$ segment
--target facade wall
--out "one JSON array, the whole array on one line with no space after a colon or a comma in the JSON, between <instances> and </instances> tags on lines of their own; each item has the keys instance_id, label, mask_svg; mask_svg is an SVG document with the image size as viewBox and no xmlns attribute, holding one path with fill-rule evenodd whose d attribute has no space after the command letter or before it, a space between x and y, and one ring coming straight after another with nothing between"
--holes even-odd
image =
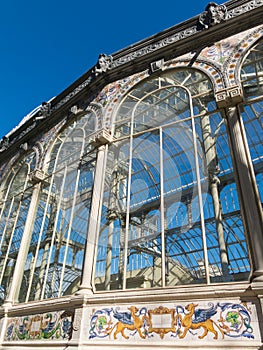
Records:
<instances>
[{"instance_id":1,"label":"facade wall","mask_svg":"<svg viewBox=\"0 0 263 350\"><path fill-rule=\"evenodd\" d=\"M141 348L182 349L262 349L263 232L262 213L262 121L263 29L259 19L263 1L231 1L222 7L211 2L203 14L182 26L166 31L158 40L151 38L132 49L111 56L101 55L96 66L54 101L48 102L23 119L18 128L2 139L0 152L1 200L1 316L0 349L137 349ZM249 15L255 22L246 20ZM178 203L184 203L183 210Z\"/></svg>"}]
</instances>

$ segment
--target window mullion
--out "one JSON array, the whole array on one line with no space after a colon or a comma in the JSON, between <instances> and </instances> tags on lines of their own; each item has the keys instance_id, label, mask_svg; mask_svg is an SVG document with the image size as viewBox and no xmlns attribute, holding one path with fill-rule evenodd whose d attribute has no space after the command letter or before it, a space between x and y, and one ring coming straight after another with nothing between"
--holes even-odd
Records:
<instances>
[{"instance_id":1,"label":"window mullion","mask_svg":"<svg viewBox=\"0 0 263 350\"><path fill-rule=\"evenodd\" d=\"M69 223L68 231L68 235L66 243L66 247L65 249L63 263L60 279L60 283L58 292L58 296L61 296L62 289L64 278L65 269L67 258L68 250L70 239L71 234L72 226L74 215L76 200L77 195L78 191L78 187L80 175L80 168L78 168L77 171L77 176L75 185L73 201L71 209L71 213Z\"/></svg>"},{"instance_id":2,"label":"window mullion","mask_svg":"<svg viewBox=\"0 0 263 350\"><path fill-rule=\"evenodd\" d=\"M14 202L14 198L15 198L13 195L10 206L6 220L6 221L3 232L2 231L2 236L0 244L0 248L2 248L2 245L5 238L5 233L7 228L11 213L12 213ZM3 206L6 206L6 202L5 205Z\"/></svg>"},{"instance_id":3,"label":"window mullion","mask_svg":"<svg viewBox=\"0 0 263 350\"><path fill-rule=\"evenodd\" d=\"M162 259L161 263L161 267L162 283L162 287L165 287L166 281L166 260L165 262L166 257L165 236L165 230L164 203L164 183L163 162L163 131L161 127L160 129L160 159L160 201L161 221L161 259Z\"/></svg>"},{"instance_id":4,"label":"window mullion","mask_svg":"<svg viewBox=\"0 0 263 350\"><path fill-rule=\"evenodd\" d=\"M190 108L192 119L191 117L192 125L192 129L194 148L195 166L197 183L198 197L198 201L199 205L200 213L201 228L203 245L204 257L204 263L206 275L207 284L210 284L209 265L208 258L207 245L205 227L204 213L203 210L202 191L200 178L199 163L198 156L197 141L195 125L195 120L193 114L192 100L191 97L190 93L188 92L189 96Z\"/></svg>"},{"instance_id":5,"label":"window mullion","mask_svg":"<svg viewBox=\"0 0 263 350\"><path fill-rule=\"evenodd\" d=\"M9 294L7 298L7 302L17 302L24 274L23 275L26 260L29 250L33 227L34 220L36 215L39 198L40 191L41 187L41 183L39 182L34 185L33 193L32 193L28 211L26 215L26 220L24 230L19 249L16 261L16 263L13 275L13 279L11 285ZM25 181L24 192L27 185L27 181Z\"/></svg>"},{"instance_id":6,"label":"window mullion","mask_svg":"<svg viewBox=\"0 0 263 350\"><path fill-rule=\"evenodd\" d=\"M38 256L40 248L41 242L46 220L48 209L49 204L52 191L53 182L54 180L54 173L51 178L48 194L45 207L42 221L39 236L37 246L35 254L35 259L32 267L32 271L31 276L29 282L27 294L26 299L25 301L28 302L30 294L34 276L34 272L36 267ZM35 298L37 301L38 297L37 296L38 292L37 290L36 293ZM42 276L39 276L39 281L41 277Z\"/></svg>"},{"instance_id":7,"label":"window mullion","mask_svg":"<svg viewBox=\"0 0 263 350\"><path fill-rule=\"evenodd\" d=\"M133 148L133 127L134 123L132 118L131 131L130 141L129 158L128 181L127 187L127 191L126 212L126 218L125 229L124 250L124 254L123 275L123 289L126 289L126 285L127 267L128 252L129 232L129 221L130 215L129 211L130 211L131 183L132 164Z\"/></svg>"}]
</instances>

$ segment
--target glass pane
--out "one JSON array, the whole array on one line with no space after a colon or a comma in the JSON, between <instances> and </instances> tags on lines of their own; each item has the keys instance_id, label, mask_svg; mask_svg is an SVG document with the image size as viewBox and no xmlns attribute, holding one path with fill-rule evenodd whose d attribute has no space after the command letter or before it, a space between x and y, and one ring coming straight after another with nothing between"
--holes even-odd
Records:
<instances>
[{"instance_id":1,"label":"glass pane","mask_svg":"<svg viewBox=\"0 0 263 350\"><path fill-rule=\"evenodd\" d=\"M173 122L173 121L190 117L189 112L189 105L187 93L182 87L186 87L192 96L194 109L197 105L196 99L200 106L200 101L204 106L208 106L210 111L215 110L216 106L212 89L212 85L205 75L192 69L178 70L171 70L161 74L160 78L151 78L136 86L126 97L119 108L116 118L114 135L116 138L129 135L131 131L131 119L134 118L134 132L142 131L157 126Z\"/></svg>"},{"instance_id":2,"label":"glass pane","mask_svg":"<svg viewBox=\"0 0 263 350\"><path fill-rule=\"evenodd\" d=\"M56 141L52 150L48 168L49 176L44 179L34 222L31 241L24 273L26 278L20 291L19 300L24 301L37 300L71 294L76 291L80 282L88 224L94 176L96 154L89 145L89 136L91 131L95 126L93 113L87 113L86 115L74 122L63 131Z\"/></svg>"},{"instance_id":3,"label":"glass pane","mask_svg":"<svg viewBox=\"0 0 263 350\"><path fill-rule=\"evenodd\" d=\"M161 232L161 226L160 203L161 199L160 176L160 141L159 132L153 132L151 133L146 133L138 137L134 138L133 142L131 172L131 184L129 216L129 230L128 251L127 274L127 288L162 287L162 255Z\"/></svg>"},{"instance_id":4,"label":"glass pane","mask_svg":"<svg viewBox=\"0 0 263 350\"><path fill-rule=\"evenodd\" d=\"M244 280L248 278L250 270L248 252L241 216L236 188L234 173L228 141L225 123L220 114L212 114L214 115L196 118L196 126L198 137L202 141L207 169L207 174L208 180L206 187L202 186L203 190L203 202L205 217L205 224L208 250L209 272L211 282L225 282L235 280Z\"/></svg>"},{"instance_id":5,"label":"glass pane","mask_svg":"<svg viewBox=\"0 0 263 350\"><path fill-rule=\"evenodd\" d=\"M171 87L159 90L149 95L141 101L141 103L136 106L134 117L134 133L149 129L160 125L164 125L180 119L190 118L189 109L189 101L187 93L185 90L177 87L171 86Z\"/></svg>"},{"instance_id":6,"label":"glass pane","mask_svg":"<svg viewBox=\"0 0 263 350\"><path fill-rule=\"evenodd\" d=\"M122 288L123 284L125 244L127 207L127 196L129 165L129 140L127 140L114 144L109 147L107 161L105 177L104 191L100 229L97 247L96 269L94 282L97 290L106 290Z\"/></svg>"},{"instance_id":7,"label":"glass pane","mask_svg":"<svg viewBox=\"0 0 263 350\"><path fill-rule=\"evenodd\" d=\"M257 181L259 190L259 192L261 187L260 184L260 178L261 180L260 174L263 174L262 166L263 158L263 98L262 101L255 102L252 104L246 105L242 114L243 119L247 137L248 144ZM261 201L263 204L263 197L261 193Z\"/></svg>"},{"instance_id":8,"label":"glass pane","mask_svg":"<svg viewBox=\"0 0 263 350\"><path fill-rule=\"evenodd\" d=\"M14 270L24 230L33 189L32 184L28 180L28 175L31 170L32 172L35 162L35 154L33 153L27 156L16 164L11 174L8 179L5 187L2 193L2 200L0 214L0 296L0 303L2 303L7 295L11 283ZM27 276L23 276L24 281Z\"/></svg>"},{"instance_id":9,"label":"glass pane","mask_svg":"<svg viewBox=\"0 0 263 350\"><path fill-rule=\"evenodd\" d=\"M241 78L244 92L247 103L244 106L241 111L246 133L247 141L253 165L259 193L262 205L263 205L263 192L262 188L263 170L263 96L263 43L262 41L251 50L244 62L241 71ZM254 97L256 100L249 102Z\"/></svg>"},{"instance_id":10,"label":"glass pane","mask_svg":"<svg viewBox=\"0 0 263 350\"><path fill-rule=\"evenodd\" d=\"M245 98L248 100L258 96L262 95L263 91L263 41L255 47L251 49L249 54L245 60L242 66L241 71L241 77Z\"/></svg>"},{"instance_id":11,"label":"glass pane","mask_svg":"<svg viewBox=\"0 0 263 350\"><path fill-rule=\"evenodd\" d=\"M200 219L200 208L197 195L198 196L194 148L191 121L172 126L163 130L163 160L164 194L165 235L166 245L165 249L166 261L166 283L171 286L175 285L197 283L201 283L205 282L205 273L203 273L204 261L202 234ZM203 151L199 146L199 151Z\"/></svg>"}]
</instances>

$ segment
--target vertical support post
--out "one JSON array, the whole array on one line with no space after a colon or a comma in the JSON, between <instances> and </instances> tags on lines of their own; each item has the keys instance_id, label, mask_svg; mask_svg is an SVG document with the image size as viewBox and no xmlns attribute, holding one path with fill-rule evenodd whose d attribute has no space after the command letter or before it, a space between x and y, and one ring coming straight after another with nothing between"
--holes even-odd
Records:
<instances>
[{"instance_id":1,"label":"vertical support post","mask_svg":"<svg viewBox=\"0 0 263 350\"><path fill-rule=\"evenodd\" d=\"M41 182L37 182L34 187L30 204L26 221L24 230L16 263L14 271L13 278L7 298L5 302L7 304L12 304L18 301L19 292L22 282L24 272L24 268L28 253L32 235L32 231L38 206L39 196L40 191L41 187Z\"/></svg>"},{"instance_id":2,"label":"vertical support post","mask_svg":"<svg viewBox=\"0 0 263 350\"><path fill-rule=\"evenodd\" d=\"M113 156L114 158L112 164L113 170L113 174L112 172L113 177L109 192L108 209L107 222L108 220L108 238L106 250L106 259L105 282L105 290L111 290L111 278L112 256L112 249L114 229L114 221L118 218L117 214L118 208L117 202L118 194L118 187L120 179L120 171L118 168L119 149L114 147L113 152ZM122 249L120 246L120 254L119 259L121 261ZM119 278L121 274L121 266L119 266ZM121 243L122 232L120 232L120 245ZM120 277L117 282L120 283Z\"/></svg>"},{"instance_id":3,"label":"vertical support post","mask_svg":"<svg viewBox=\"0 0 263 350\"><path fill-rule=\"evenodd\" d=\"M226 281L227 280L229 279L229 272L228 268L229 264L227 252L226 244L224 236L223 222L222 215L222 211L219 194L218 188L220 181L217 176L213 175L210 179L210 188L213 201L214 212L217 232L220 252L220 257L222 268L222 273Z\"/></svg>"},{"instance_id":4,"label":"vertical support post","mask_svg":"<svg viewBox=\"0 0 263 350\"><path fill-rule=\"evenodd\" d=\"M254 282L263 282L263 225L262 210L257 191L257 188L251 160L248 149L247 141L245 135L243 124L237 106L225 108L229 136L233 157L233 163L238 185L238 190L241 204L241 208L246 229L248 242L250 250L250 254L252 266L252 275L251 277Z\"/></svg>"},{"instance_id":5,"label":"vertical support post","mask_svg":"<svg viewBox=\"0 0 263 350\"><path fill-rule=\"evenodd\" d=\"M106 259L105 281L105 290L110 290L111 286L111 274L112 254L112 245L113 239L114 221L114 217L108 215L109 224L108 227L108 237Z\"/></svg>"},{"instance_id":6,"label":"vertical support post","mask_svg":"<svg viewBox=\"0 0 263 350\"><path fill-rule=\"evenodd\" d=\"M159 133L159 145L160 153L159 157L160 167L160 198L161 220L161 286L165 288L166 282L166 252L165 231L165 223L164 202L164 180L163 159L163 131L161 127Z\"/></svg>"},{"instance_id":7,"label":"vertical support post","mask_svg":"<svg viewBox=\"0 0 263 350\"><path fill-rule=\"evenodd\" d=\"M83 267L81 284L77 293L78 294L92 293L92 276L94 263L95 251L96 238L98 225L99 225L98 220L100 208L103 179L105 171L105 166L104 162L105 156L105 145L101 145L103 146L98 147L96 167L94 181L92 197L91 209L88 228L87 237Z\"/></svg>"},{"instance_id":8,"label":"vertical support post","mask_svg":"<svg viewBox=\"0 0 263 350\"><path fill-rule=\"evenodd\" d=\"M217 161L215 141L211 134L211 127L209 117L210 116L206 115L201 118L201 123L205 152L207 164L209 175L209 185L212 197L215 217L216 227L218 238L220 253L220 257L222 269L222 273L225 279L229 279L229 274L228 265L229 265L224 234L222 218L222 212L218 186L219 188L220 181L216 175L219 171Z\"/></svg>"}]
</instances>

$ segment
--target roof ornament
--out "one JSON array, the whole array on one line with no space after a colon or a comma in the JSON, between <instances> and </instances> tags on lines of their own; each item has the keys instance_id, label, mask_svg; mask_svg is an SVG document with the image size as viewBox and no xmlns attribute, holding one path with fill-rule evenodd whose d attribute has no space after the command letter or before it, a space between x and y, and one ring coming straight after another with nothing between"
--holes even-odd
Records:
<instances>
[{"instance_id":1,"label":"roof ornament","mask_svg":"<svg viewBox=\"0 0 263 350\"><path fill-rule=\"evenodd\" d=\"M9 146L9 138L5 136L0 140L0 152L2 152L6 150Z\"/></svg>"},{"instance_id":2,"label":"roof ornament","mask_svg":"<svg viewBox=\"0 0 263 350\"><path fill-rule=\"evenodd\" d=\"M42 102L39 112L38 116L34 119L38 120L47 118L51 113L51 103L49 102L44 102L46 101Z\"/></svg>"},{"instance_id":3,"label":"roof ornament","mask_svg":"<svg viewBox=\"0 0 263 350\"><path fill-rule=\"evenodd\" d=\"M227 16L227 9L225 5L219 5L214 2L209 2L205 9L205 12L201 13L199 17L199 22L206 30L210 27L220 23L226 20Z\"/></svg>"},{"instance_id":4,"label":"roof ornament","mask_svg":"<svg viewBox=\"0 0 263 350\"><path fill-rule=\"evenodd\" d=\"M113 60L112 56L109 56L103 53L102 52L99 56L97 64L96 64L94 69L93 72L94 73L96 77L100 74L104 73L109 70L111 69L112 64Z\"/></svg>"}]
</instances>

